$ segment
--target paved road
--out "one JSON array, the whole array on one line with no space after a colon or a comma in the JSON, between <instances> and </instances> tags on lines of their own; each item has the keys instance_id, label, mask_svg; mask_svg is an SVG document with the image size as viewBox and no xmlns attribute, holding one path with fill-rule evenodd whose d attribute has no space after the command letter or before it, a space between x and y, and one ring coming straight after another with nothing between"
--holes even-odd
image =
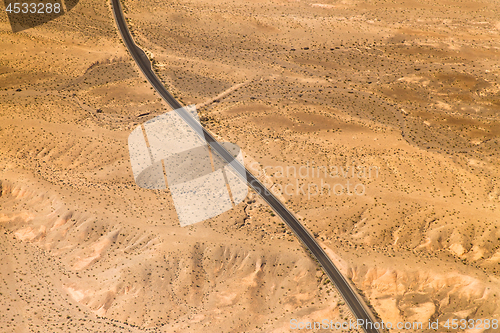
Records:
<instances>
[{"instance_id":1,"label":"paved road","mask_svg":"<svg viewBox=\"0 0 500 333\"><path fill-rule=\"evenodd\" d=\"M211 146L212 150L218 153L223 159L229 163L237 174L264 199L293 231L319 262L330 279L335 285L358 320L363 320L364 324L362 327L366 333L377 333L380 331L370 327L370 323L374 322L373 316L365 307L357 294L311 235L287 208L255 177L240 163L231 156L217 141L210 133L206 130L190 115L183 109L181 104L168 92L152 70L150 61L145 53L134 42L125 21L119 0L112 0L113 11L117 25L126 46L139 67L147 79L160 95L188 124L193 129Z\"/></svg>"}]
</instances>

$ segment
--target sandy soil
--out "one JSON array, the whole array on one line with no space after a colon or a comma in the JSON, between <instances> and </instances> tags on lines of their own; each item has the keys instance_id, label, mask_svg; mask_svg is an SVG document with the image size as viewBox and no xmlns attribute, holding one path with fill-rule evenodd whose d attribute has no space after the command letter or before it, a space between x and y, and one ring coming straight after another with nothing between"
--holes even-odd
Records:
<instances>
[{"instance_id":1,"label":"sandy soil","mask_svg":"<svg viewBox=\"0 0 500 333\"><path fill-rule=\"evenodd\" d=\"M180 1L127 3L125 7L135 38L154 61L154 68L181 103L198 105L203 123L222 140L236 143L245 151L247 164L288 203L382 319L387 322L462 319L500 319L499 298L500 251L499 116L499 33L498 6L488 1L465 2L311 1ZM1 15L0 28L2 49L0 85L0 231L1 242L0 327L3 332L142 332L150 330L169 332L288 332L290 319L308 320L352 318L349 310L301 245L272 212L252 194L232 211L189 228L180 228L169 193L136 188L128 160L127 137L131 130L144 121L168 110L138 72L117 35L108 3L84 1L66 15L37 28L12 35L5 17ZM325 176L322 167L337 168L336 177ZM326 191L345 188L349 180L353 194ZM294 169L305 173L294 175L285 171Z\"/></svg>"}]
</instances>

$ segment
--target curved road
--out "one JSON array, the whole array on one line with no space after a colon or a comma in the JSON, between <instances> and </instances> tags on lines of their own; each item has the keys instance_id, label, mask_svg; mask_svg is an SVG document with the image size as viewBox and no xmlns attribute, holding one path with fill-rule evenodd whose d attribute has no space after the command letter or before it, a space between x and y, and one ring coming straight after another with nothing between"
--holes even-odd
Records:
<instances>
[{"instance_id":1,"label":"curved road","mask_svg":"<svg viewBox=\"0 0 500 333\"><path fill-rule=\"evenodd\" d=\"M166 102L176 111L179 116L211 146L212 150L218 153L223 159L229 163L237 174L265 200L282 219L316 258L329 278L336 286L358 321L362 320L364 324L358 326L368 333L380 333L377 329L371 327L375 321L373 315L366 308L355 291L311 235L287 208L255 177L240 163L231 156L217 141L210 133L206 130L190 115L183 109L181 104L169 93L154 73L147 55L135 44L129 31L123 14L119 0L112 0L113 11L117 26L124 42L135 61L149 82Z\"/></svg>"}]
</instances>

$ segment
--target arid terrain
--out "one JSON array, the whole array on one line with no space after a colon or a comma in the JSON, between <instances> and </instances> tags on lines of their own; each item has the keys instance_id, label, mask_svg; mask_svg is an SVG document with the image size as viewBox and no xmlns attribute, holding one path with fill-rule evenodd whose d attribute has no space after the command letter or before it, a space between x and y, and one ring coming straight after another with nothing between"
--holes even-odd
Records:
<instances>
[{"instance_id":1,"label":"arid terrain","mask_svg":"<svg viewBox=\"0 0 500 333\"><path fill-rule=\"evenodd\" d=\"M383 322L423 322L452 319L500 319L500 9L495 1L281 1L126 1L122 3L136 42L144 48L165 85L184 105L196 104L203 124L220 139L241 146L247 166L265 182L305 224ZM130 166L127 144L128 134L140 124L169 110L138 70L119 37L108 1L82 0L71 12L35 28L12 34L6 13L0 15L0 124L0 332L291 332L289 320L310 321L325 319L345 321L354 316L304 247L260 198L251 192L245 201L232 210L204 222L181 229L169 192L137 188ZM441 326L437 332L494 332L494 329L449 330ZM404 332L436 332L428 329Z\"/></svg>"}]
</instances>

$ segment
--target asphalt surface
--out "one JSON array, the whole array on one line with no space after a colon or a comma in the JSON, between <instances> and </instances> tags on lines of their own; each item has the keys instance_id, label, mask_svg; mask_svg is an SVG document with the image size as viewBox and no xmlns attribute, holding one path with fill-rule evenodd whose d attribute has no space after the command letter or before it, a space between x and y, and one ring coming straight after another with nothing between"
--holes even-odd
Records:
<instances>
[{"instance_id":1,"label":"asphalt surface","mask_svg":"<svg viewBox=\"0 0 500 333\"><path fill-rule=\"evenodd\" d=\"M363 320L364 325L358 326L368 333L380 333L378 329L372 328L370 324L375 322L374 317L365 306L351 286L312 236L286 207L254 176L239 162L233 158L231 154L224 149L211 134L198 123L166 89L152 70L150 61L144 51L136 45L128 29L119 0L112 0L113 11L117 26L124 42L133 58L149 82L166 102L175 110L179 116L211 146L212 150L219 154L223 159L231 165L235 172L267 202L309 250L321 265L326 274L335 285L341 294L357 320Z\"/></svg>"}]
</instances>

